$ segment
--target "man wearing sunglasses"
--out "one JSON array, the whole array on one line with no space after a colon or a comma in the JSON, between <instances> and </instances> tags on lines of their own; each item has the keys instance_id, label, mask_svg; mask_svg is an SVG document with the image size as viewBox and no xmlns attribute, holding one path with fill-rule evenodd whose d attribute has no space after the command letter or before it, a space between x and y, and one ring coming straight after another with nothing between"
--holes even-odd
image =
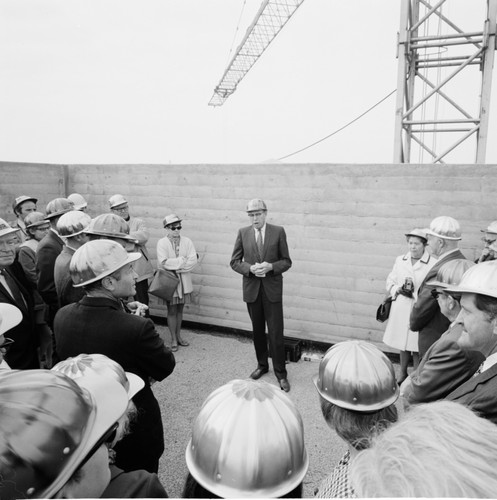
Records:
<instances>
[{"instance_id":1,"label":"man wearing sunglasses","mask_svg":"<svg viewBox=\"0 0 497 500\"><path fill-rule=\"evenodd\" d=\"M285 231L283 227L266 223L267 209L265 202L260 199L254 199L248 202L246 210L252 225L239 229L230 263L233 270L243 275L243 299L246 303L253 327L254 344L258 365L249 377L256 380L269 371L268 356L268 343L265 332L267 323L269 346L269 353L271 354L274 372L282 390L286 392L290 390L285 363L285 355L282 295L283 291L283 273L291 267L292 263L289 253Z\"/></svg>"},{"instance_id":2,"label":"man wearing sunglasses","mask_svg":"<svg viewBox=\"0 0 497 500\"><path fill-rule=\"evenodd\" d=\"M495 253L492 249L492 245L497 241L497 221L493 221L486 229L482 229L481 232L485 234L482 238L482 242L484 243L484 247L480 256L480 257L475 260L475 263L479 263L495 259Z\"/></svg>"}]
</instances>

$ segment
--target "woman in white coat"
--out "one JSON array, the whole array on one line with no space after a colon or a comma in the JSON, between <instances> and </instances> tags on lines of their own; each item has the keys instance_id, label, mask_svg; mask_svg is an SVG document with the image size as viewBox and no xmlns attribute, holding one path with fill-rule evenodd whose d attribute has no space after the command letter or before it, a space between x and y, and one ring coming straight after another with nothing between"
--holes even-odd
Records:
<instances>
[{"instance_id":1,"label":"woman in white coat","mask_svg":"<svg viewBox=\"0 0 497 500\"><path fill-rule=\"evenodd\" d=\"M426 233L420 229L414 229L405 235L407 240L409 250L405 255L401 255L396 258L393 268L387 278L386 285L387 292L393 299L389 318L383 339L383 343L400 350L400 373L398 382L401 383L409 376L407 371L412 352L414 370L418 365L419 361L418 348L418 332L414 332L409 329L409 320L412 307L417 297L418 289L429 271L436 261L434 257L430 255L426 249L427 239Z\"/></svg>"},{"instance_id":2,"label":"woman in white coat","mask_svg":"<svg viewBox=\"0 0 497 500\"><path fill-rule=\"evenodd\" d=\"M183 309L185 304L191 302L191 294L193 290L191 275L190 271L194 268L197 263L197 254L192 241L188 238L180 235L182 219L179 219L177 215L171 214L164 217L163 224L166 231L166 236L158 241L157 246L157 260L159 268L175 271L180 279L171 301L167 301L167 320L172 339L172 351L178 351L178 345L185 346L189 346L188 342L182 339L181 334L181 325L183 317Z\"/></svg>"}]
</instances>

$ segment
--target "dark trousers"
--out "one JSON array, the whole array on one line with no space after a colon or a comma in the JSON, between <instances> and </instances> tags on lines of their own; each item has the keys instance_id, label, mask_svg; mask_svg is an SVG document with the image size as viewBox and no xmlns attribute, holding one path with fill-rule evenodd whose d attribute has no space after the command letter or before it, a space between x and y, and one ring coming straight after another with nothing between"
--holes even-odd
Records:
<instances>
[{"instance_id":1,"label":"dark trousers","mask_svg":"<svg viewBox=\"0 0 497 500\"><path fill-rule=\"evenodd\" d=\"M247 308L251 319L253 331L254 343L258 365L261 369L268 369L268 341L269 343L269 352L272 358L274 372L278 380L288 377L285 364L285 353L283 329L284 328L283 317L283 306L282 302L270 302L267 297L261 285L257 298L255 302L247 303ZM265 333L267 323L268 335L267 340Z\"/></svg>"},{"instance_id":2,"label":"dark trousers","mask_svg":"<svg viewBox=\"0 0 497 500\"><path fill-rule=\"evenodd\" d=\"M148 306L149 304L148 288L149 284L148 283L148 279L146 279L136 283L135 287L136 291L136 294L133 299ZM145 317L149 317L149 311L146 311L145 316Z\"/></svg>"}]
</instances>

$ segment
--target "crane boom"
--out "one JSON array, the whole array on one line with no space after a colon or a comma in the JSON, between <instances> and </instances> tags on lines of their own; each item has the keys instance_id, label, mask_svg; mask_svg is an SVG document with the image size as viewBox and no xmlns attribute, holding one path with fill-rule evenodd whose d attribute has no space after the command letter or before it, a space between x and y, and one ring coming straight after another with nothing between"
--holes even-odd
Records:
<instances>
[{"instance_id":1,"label":"crane boom","mask_svg":"<svg viewBox=\"0 0 497 500\"><path fill-rule=\"evenodd\" d=\"M236 89L238 84L244 77L301 4L305 0L264 0L223 75L219 84L215 87L213 96L209 102L209 106L221 106Z\"/></svg>"}]
</instances>

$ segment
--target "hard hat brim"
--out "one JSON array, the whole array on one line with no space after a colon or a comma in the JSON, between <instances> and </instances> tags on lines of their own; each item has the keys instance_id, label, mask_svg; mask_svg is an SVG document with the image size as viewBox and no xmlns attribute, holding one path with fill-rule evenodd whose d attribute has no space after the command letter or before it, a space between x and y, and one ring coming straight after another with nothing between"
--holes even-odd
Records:
<instances>
[{"instance_id":1,"label":"hard hat brim","mask_svg":"<svg viewBox=\"0 0 497 500\"><path fill-rule=\"evenodd\" d=\"M446 292L450 294L453 293L458 294L467 293L471 293L475 294L488 296L493 298L497 298L497 289L491 291L483 289L484 288L465 286L450 286L445 289Z\"/></svg>"},{"instance_id":2,"label":"hard hat brim","mask_svg":"<svg viewBox=\"0 0 497 500\"><path fill-rule=\"evenodd\" d=\"M125 372L127 378L129 383L128 396L130 400L139 392L142 390L145 384L142 378L135 374L130 372Z\"/></svg>"},{"instance_id":3,"label":"hard hat brim","mask_svg":"<svg viewBox=\"0 0 497 500\"><path fill-rule=\"evenodd\" d=\"M439 234L435 232L430 229L426 229L426 234L429 235L443 239L455 241L460 241L462 238L462 236L455 236L453 237Z\"/></svg>"},{"instance_id":4,"label":"hard hat brim","mask_svg":"<svg viewBox=\"0 0 497 500\"><path fill-rule=\"evenodd\" d=\"M0 303L0 335L2 335L16 326L22 321L22 312L15 306L11 304L5 303Z\"/></svg>"},{"instance_id":5,"label":"hard hat brim","mask_svg":"<svg viewBox=\"0 0 497 500\"><path fill-rule=\"evenodd\" d=\"M435 280L431 280L424 285L432 287L448 288L446 287L450 286L446 283L439 281Z\"/></svg>"},{"instance_id":6,"label":"hard hat brim","mask_svg":"<svg viewBox=\"0 0 497 500\"><path fill-rule=\"evenodd\" d=\"M398 398L400 393L398 386L395 393L391 397L376 404L352 404L346 401L333 398L327 393L320 388L319 383L319 375L314 375L312 379L317 391L322 398L331 403L339 407L350 410L364 413L377 411L385 408L389 406L394 403Z\"/></svg>"},{"instance_id":7,"label":"hard hat brim","mask_svg":"<svg viewBox=\"0 0 497 500\"><path fill-rule=\"evenodd\" d=\"M86 234L89 234L99 236L103 236L110 239L123 239L137 244L138 242L139 241L133 238L129 235L125 233L116 233L100 231L96 231L92 229L86 229L82 231Z\"/></svg>"},{"instance_id":8,"label":"hard hat brim","mask_svg":"<svg viewBox=\"0 0 497 500\"><path fill-rule=\"evenodd\" d=\"M120 269L128 264L136 261L142 257L142 254L139 252L129 252L126 261L115 266L109 269L97 276L91 279L81 283L75 284L73 282L73 287L76 288L82 287L100 280L109 275Z\"/></svg>"}]
</instances>

